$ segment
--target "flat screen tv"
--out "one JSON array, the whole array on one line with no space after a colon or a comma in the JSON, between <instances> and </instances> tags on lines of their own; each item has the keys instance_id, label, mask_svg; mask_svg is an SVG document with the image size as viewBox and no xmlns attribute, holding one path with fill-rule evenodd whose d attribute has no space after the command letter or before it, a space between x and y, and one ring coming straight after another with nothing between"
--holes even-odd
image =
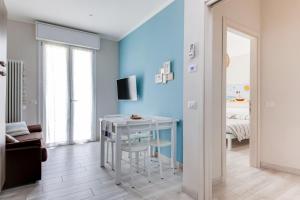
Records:
<instances>
[{"instance_id":1,"label":"flat screen tv","mask_svg":"<svg viewBox=\"0 0 300 200\"><path fill-rule=\"evenodd\" d=\"M129 76L129 77L117 80L117 86L118 96L118 100L122 100L137 101L138 97L137 96L137 91L136 76Z\"/></svg>"}]
</instances>

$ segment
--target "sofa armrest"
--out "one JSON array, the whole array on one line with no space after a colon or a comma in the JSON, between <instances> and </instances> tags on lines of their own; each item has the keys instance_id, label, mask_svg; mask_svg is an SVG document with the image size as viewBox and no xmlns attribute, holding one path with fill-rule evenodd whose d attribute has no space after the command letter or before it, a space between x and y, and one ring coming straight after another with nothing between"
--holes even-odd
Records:
<instances>
[{"instance_id":1,"label":"sofa armrest","mask_svg":"<svg viewBox=\"0 0 300 200\"><path fill-rule=\"evenodd\" d=\"M27 127L30 133L38 132L42 132L42 128L41 125L28 125Z\"/></svg>"},{"instance_id":2,"label":"sofa armrest","mask_svg":"<svg viewBox=\"0 0 300 200\"><path fill-rule=\"evenodd\" d=\"M10 145L6 145L9 146L6 150L6 177L5 184L4 188L9 188L18 186L34 182L41 179L41 170L42 154L41 149L38 144L39 144L38 140L34 140L32 141L28 141L17 143Z\"/></svg>"},{"instance_id":3,"label":"sofa armrest","mask_svg":"<svg viewBox=\"0 0 300 200\"><path fill-rule=\"evenodd\" d=\"M41 140L39 139L34 139L32 140L23 141L16 143L6 144L6 151L10 151L23 149L34 148L39 148L40 150L41 146Z\"/></svg>"}]
</instances>

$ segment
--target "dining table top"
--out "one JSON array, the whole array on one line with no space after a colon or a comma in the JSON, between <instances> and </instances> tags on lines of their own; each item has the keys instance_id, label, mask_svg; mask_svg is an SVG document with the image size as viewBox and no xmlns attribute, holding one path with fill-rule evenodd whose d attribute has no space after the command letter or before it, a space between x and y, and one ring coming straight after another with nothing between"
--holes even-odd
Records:
<instances>
[{"instance_id":1,"label":"dining table top","mask_svg":"<svg viewBox=\"0 0 300 200\"><path fill-rule=\"evenodd\" d=\"M138 125L138 123L142 123L147 121L151 121L154 123L169 123L178 122L181 120L169 117L161 116L147 116L141 115L141 119L131 119L131 115L110 115L99 119L101 123L103 121L104 121L112 123L115 126L127 126L128 122L132 123L136 122Z\"/></svg>"}]
</instances>

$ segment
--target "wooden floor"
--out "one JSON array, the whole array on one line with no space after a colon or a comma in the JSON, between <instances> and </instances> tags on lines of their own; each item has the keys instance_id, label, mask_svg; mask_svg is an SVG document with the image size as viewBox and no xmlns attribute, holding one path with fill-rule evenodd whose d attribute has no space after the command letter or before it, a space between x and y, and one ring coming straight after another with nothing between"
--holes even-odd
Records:
<instances>
[{"instance_id":1,"label":"wooden floor","mask_svg":"<svg viewBox=\"0 0 300 200\"><path fill-rule=\"evenodd\" d=\"M265 170L253 168L249 167L249 145L239 145L234 147L232 151L227 151L227 178L226 182L213 187L213 199L216 200L300 200L300 176L279 172L271 170Z\"/></svg>"},{"instance_id":2,"label":"wooden floor","mask_svg":"<svg viewBox=\"0 0 300 200\"><path fill-rule=\"evenodd\" d=\"M160 179L157 166L155 168L152 177L152 181L150 184L142 173L134 175L135 190L129 186L126 170L126 163L123 163L125 169L124 172L123 184L120 186L116 186L113 179L114 173L110 168L100 168L99 159L99 143L90 143L81 145L65 146L49 150L48 161L43 164L43 179L37 183L3 191L0 195L0 200L89 200L132 200L141 199L184 200L190 198L181 193L181 181L182 177L180 173L173 175L172 170L166 169L165 177L164 181ZM157 165L153 160L153 165Z\"/></svg>"},{"instance_id":3,"label":"wooden floor","mask_svg":"<svg viewBox=\"0 0 300 200\"><path fill-rule=\"evenodd\" d=\"M60 147L49 150L49 158L47 162L43 164L43 178L40 182L33 184L3 191L0 195L0 200L122 200L153 199L170 200L184 200L190 198L181 193L181 172L174 176L169 168L165 165L166 177L163 181L159 178L158 167L155 167L151 182L150 184L142 173L134 175L135 190L129 186L127 171L127 164L123 163L124 168L123 183L121 186L116 186L113 179L114 173L110 168L103 169L99 167L99 143L90 143L88 144ZM249 167L249 150L248 145L235 146L227 155L227 182L214 186L213 191L213 200L300 200L300 176L269 170L256 169ZM153 165L157 165L154 160Z\"/></svg>"}]
</instances>

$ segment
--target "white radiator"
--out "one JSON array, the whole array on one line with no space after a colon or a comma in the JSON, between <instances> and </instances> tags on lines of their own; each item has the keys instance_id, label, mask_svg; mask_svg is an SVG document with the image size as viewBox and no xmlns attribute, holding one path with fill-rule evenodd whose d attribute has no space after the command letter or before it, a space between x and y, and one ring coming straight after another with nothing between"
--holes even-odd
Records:
<instances>
[{"instance_id":1,"label":"white radiator","mask_svg":"<svg viewBox=\"0 0 300 200\"><path fill-rule=\"evenodd\" d=\"M7 72L7 87L6 116L6 120L8 123L11 122L17 122L22 121L22 111L23 97L22 99L23 93L23 73L24 71L23 66L23 62L21 61L16 61L10 60L8 61Z\"/></svg>"}]
</instances>

